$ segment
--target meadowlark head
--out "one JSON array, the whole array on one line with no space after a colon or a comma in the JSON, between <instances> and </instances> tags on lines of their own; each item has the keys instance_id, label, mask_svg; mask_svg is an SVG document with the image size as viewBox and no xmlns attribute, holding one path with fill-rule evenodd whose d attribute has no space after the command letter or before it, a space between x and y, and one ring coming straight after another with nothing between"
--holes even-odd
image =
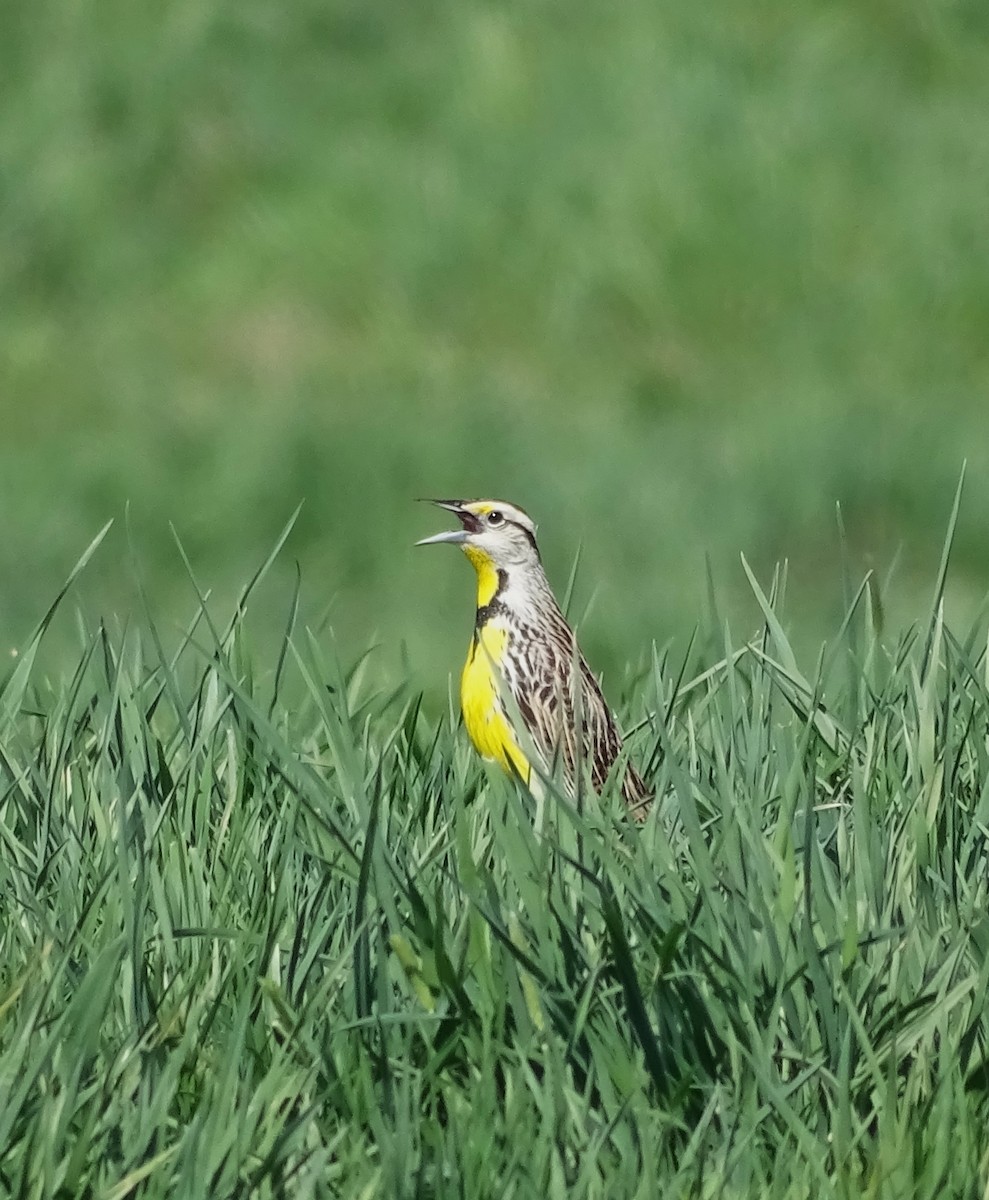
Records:
<instances>
[{"instance_id":1,"label":"meadowlark head","mask_svg":"<svg viewBox=\"0 0 989 1200\"><path fill-rule=\"evenodd\" d=\"M440 533L418 541L417 545L448 543L459 545L480 573L483 567L506 570L537 566L540 561L535 535L536 525L524 510L508 502L493 500L431 500L438 506L454 513L462 524L460 529Z\"/></svg>"}]
</instances>

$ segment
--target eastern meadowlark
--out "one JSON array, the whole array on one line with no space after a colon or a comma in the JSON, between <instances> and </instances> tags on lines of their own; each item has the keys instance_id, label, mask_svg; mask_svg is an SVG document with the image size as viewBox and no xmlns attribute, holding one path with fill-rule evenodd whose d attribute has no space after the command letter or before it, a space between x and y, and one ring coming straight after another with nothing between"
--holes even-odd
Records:
<instances>
[{"instance_id":1,"label":"eastern meadowlark","mask_svg":"<svg viewBox=\"0 0 989 1200\"><path fill-rule=\"evenodd\" d=\"M535 794L542 791L541 781L559 767L566 792L573 798L582 766L586 765L594 789L600 792L622 753L622 738L600 689L553 594L544 571L536 541L536 526L523 510L507 502L491 500L433 500L459 518L462 528L423 539L416 545L444 543L459 544L477 573L477 606L475 626L461 680L461 701L466 728L477 752L523 780ZM622 794L634 818L644 821L653 796L631 763L621 762Z\"/></svg>"}]
</instances>

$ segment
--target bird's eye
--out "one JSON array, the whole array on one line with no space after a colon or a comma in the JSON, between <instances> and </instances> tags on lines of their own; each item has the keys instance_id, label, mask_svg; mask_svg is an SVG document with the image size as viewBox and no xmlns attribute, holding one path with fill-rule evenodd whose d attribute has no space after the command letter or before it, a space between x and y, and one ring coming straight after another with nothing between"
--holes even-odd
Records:
<instances>
[{"instance_id":1,"label":"bird's eye","mask_svg":"<svg viewBox=\"0 0 989 1200\"><path fill-rule=\"evenodd\" d=\"M490 526L498 526L502 524L504 520L503 514L497 510L492 510L487 517L487 521Z\"/></svg>"}]
</instances>

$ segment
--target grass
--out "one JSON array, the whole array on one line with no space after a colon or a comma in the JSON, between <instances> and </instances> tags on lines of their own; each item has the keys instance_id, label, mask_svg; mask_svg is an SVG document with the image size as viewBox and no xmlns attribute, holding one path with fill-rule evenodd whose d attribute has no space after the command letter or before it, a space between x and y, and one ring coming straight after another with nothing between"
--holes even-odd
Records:
<instances>
[{"instance_id":1,"label":"grass","mask_svg":"<svg viewBox=\"0 0 989 1200\"><path fill-rule=\"evenodd\" d=\"M298 591L285 604L283 638L256 646L249 614L274 560L268 559L224 624L204 596L172 652L145 611L119 628L77 617L77 656L46 679L36 650L62 616L56 603L11 668L0 692L0 1189L33 1197L275 1196L858 1197L983 1197L989 1185L985 1132L989 1111L989 679L984 621L960 638L942 620L948 546L928 610L901 639L886 641L873 583L848 594L847 618L811 668L801 666L781 623L786 579L750 580L763 629L736 645L711 596L708 617L685 659L659 650L628 704L636 757L649 765L660 803L641 833L624 820L617 797L578 807L557 802L541 837L516 786L479 768L453 715L430 718L409 683L382 691L371 659L340 661L329 635L300 626Z\"/></svg>"},{"instance_id":2,"label":"grass","mask_svg":"<svg viewBox=\"0 0 989 1200\"><path fill-rule=\"evenodd\" d=\"M0 198L0 392L6 400L0 454L0 626L8 659L0 708L0 1190L24 1196L451 1195L879 1197L987 1195L987 780L986 541L979 522L952 518L952 571L937 569L946 492L967 457L971 513L989 507L988 379L986 6L975 2L673 3L397 4L176 0L75 8L55 0L15 0L0 39L0 148L9 181ZM480 772L442 696L470 624L463 571L410 548L432 526L412 495L501 493L531 508L556 582L581 544L597 607L581 636L627 716L663 801L644 832L629 831L614 801L577 813L561 802L541 839L512 786ZM117 522L72 585L74 621L61 594L33 639L27 634L79 547L110 517ZM299 500L306 502L286 544L238 606L246 562L261 561Z\"/></svg>"}]
</instances>

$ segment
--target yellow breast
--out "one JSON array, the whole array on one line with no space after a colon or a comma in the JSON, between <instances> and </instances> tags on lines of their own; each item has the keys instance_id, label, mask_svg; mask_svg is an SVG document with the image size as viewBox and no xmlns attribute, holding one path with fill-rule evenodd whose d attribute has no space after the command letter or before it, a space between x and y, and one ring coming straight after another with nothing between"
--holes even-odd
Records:
<instances>
[{"instance_id":1,"label":"yellow breast","mask_svg":"<svg viewBox=\"0 0 989 1200\"><path fill-rule=\"evenodd\" d=\"M461 677L461 702L466 728L477 751L485 758L497 762L507 773L519 775L528 784L530 776L530 766L506 717L500 699L503 684L499 665L505 652L508 638L507 630L488 623L475 633Z\"/></svg>"}]
</instances>

